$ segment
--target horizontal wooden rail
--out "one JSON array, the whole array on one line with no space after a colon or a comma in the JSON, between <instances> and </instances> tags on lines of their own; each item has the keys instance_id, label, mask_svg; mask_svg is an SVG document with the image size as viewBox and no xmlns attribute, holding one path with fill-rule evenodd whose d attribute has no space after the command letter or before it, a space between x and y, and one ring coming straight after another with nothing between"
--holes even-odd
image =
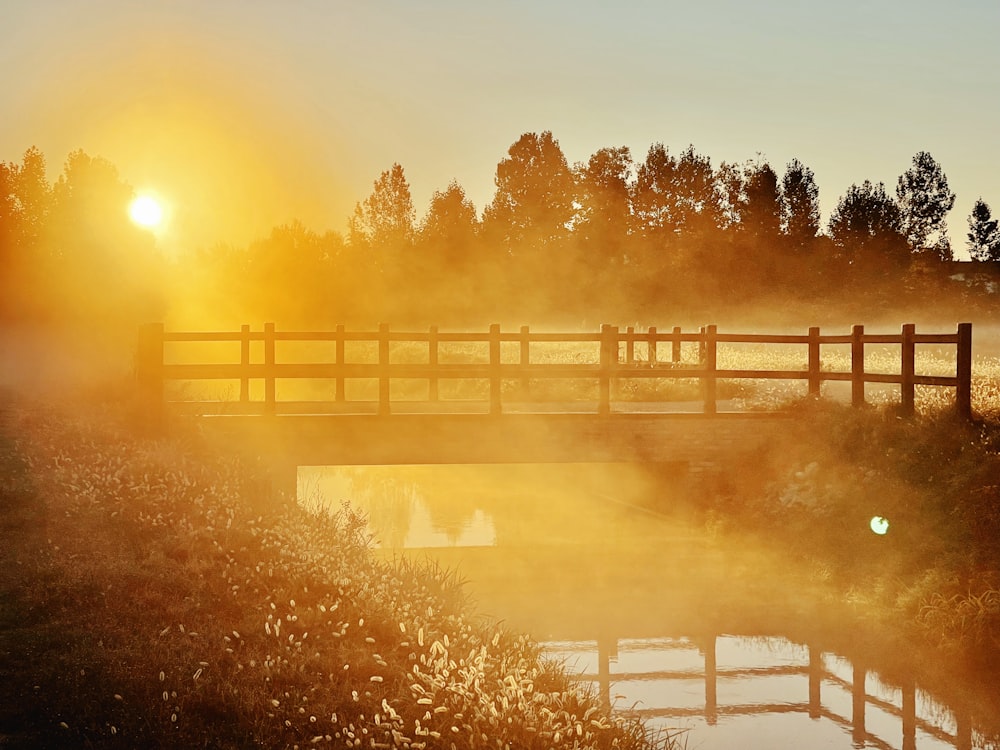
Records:
<instances>
[{"instance_id":1,"label":"horizontal wooden rail","mask_svg":"<svg viewBox=\"0 0 1000 750\"><path fill-rule=\"evenodd\" d=\"M680 328L639 330L605 325L596 333L562 333L531 331L526 325L517 331L503 331L495 324L486 332L445 332L433 327L425 332L393 331L384 323L375 331L348 331L338 325L334 331L311 332L277 331L272 322L253 332L247 324L236 332L167 332L161 323L141 327L137 356L137 377L148 404L150 420L158 423L164 415L166 381L228 380L240 382L237 412L277 414L276 381L309 379L333 381L330 397L320 403L345 404L347 381L370 380L378 382L378 414L392 414L390 381L403 379L427 381L427 402L440 402L440 380L480 380L488 383L489 414L504 413L503 382L516 381L521 385L516 401L527 396L532 381L547 379L597 382L597 415L612 414L612 383L632 379L698 379L701 383L703 413L716 414L718 380L806 380L809 395L819 396L823 381L851 382L852 403L865 404L865 383L899 384L903 414L914 412L914 387L918 385L955 388L957 412L967 419L971 416L971 323L960 324L955 333L916 333L914 324L903 325L900 334L866 333L863 326L854 326L849 334L822 335L818 327L809 328L807 334L719 333L715 325L684 333ZM807 349L804 369L719 369L719 346L735 344L803 346ZM932 344L956 347L954 376L920 375L915 372L915 345ZM239 360L216 363L167 361L167 351L193 353L187 345L197 342L239 345ZM877 373L865 371L866 345L895 345L900 347L899 372ZM561 343L594 350L583 361L532 362L533 346ZM278 361L277 345L283 342L316 343L326 356L311 355L314 361ZM851 363L849 371L824 369L821 354L824 346L849 346ZM393 362L393 346L408 343L407 356L413 358L412 344L425 349L424 361ZM369 344L363 362L347 357L347 343ZM443 345L465 345L479 350L451 353L448 358L464 360L442 362ZM250 381L263 381L263 400L251 405ZM684 344L696 346L697 357L682 358ZM251 357L252 342L263 343L254 362Z\"/></svg>"}]
</instances>

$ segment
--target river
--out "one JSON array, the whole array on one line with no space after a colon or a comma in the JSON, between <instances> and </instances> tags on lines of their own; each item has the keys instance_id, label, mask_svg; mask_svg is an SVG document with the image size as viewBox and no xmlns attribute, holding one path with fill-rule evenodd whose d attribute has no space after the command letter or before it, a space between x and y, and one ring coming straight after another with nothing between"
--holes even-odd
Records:
<instances>
[{"instance_id":1,"label":"river","mask_svg":"<svg viewBox=\"0 0 1000 750\"><path fill-rule=\"evenodd\" d=\"M688 748L874 748L907 750L1000 748L1000 695L968 691L958 673L929 681L897 654L880 655L844 628L840 602L760 542L730 537L696 515L682 499L691 477L655 475L635 464L349 467L301 467L298 488L304 504L337 507L344 499L367 515L379 555L425 557L458 572L478 612L531 635L617 711L642 717L649 727L683 734Z\"/></svg>"}]
</instances>

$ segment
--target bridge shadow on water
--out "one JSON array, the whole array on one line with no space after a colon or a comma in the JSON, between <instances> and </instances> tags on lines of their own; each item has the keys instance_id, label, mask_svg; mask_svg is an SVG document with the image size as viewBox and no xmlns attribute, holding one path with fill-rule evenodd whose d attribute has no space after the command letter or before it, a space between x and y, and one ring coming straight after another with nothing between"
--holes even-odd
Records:
<instances>
[{"instance_id":1,"label":"bridge shadow on water","mask_svg":"<svg viewBox=\"0 0 1000 750\"><path fill-rule=\"evenodd\" d=\"M689 732L688 748L758 747L893 748L994 748L1000 735L1000 701L996 696L966 695L955 685L943 692L895 658L885 659L846 630L840 602L830 592L761 543L718 532L684 500L689 475L632 464L509 465L330 467L299 470L300 501L309 507L346 501L368 515L378 555L426 559L457 572L478 612L531 635L617 711L643 718L650 727Z\"/></svg>"}]
</instances>

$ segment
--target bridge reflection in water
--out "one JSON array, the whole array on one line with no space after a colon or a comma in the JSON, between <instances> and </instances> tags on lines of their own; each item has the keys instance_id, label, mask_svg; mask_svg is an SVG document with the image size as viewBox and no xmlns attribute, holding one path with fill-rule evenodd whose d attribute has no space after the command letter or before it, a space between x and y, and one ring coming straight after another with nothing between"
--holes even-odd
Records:
<instances>
[{"instance_id":1,"label":"bridge reflection in water","mask_svg":"<svg viewBox=\"0 0 1000 750\"><path fill-rule=\"evenodd\" d=\"M604 703L622 714L640 717L650 726L673 730L694 729L692 739L699 748L745 747L750 736L754 745L789 746L796 740L810 747L841 747L848 732L854 746L902 750L986 747L974 733L968 709L944 706L911 683L898 688L882 681L877 673L817 647L799 645L781 637L711 635L695 638L603 639L596 641L547 642L545 651L561 661L582 680L594 683ZM761 716L781 714L781 721L760 722Z\"/></svg>"},{"instance_id":2,"label":"bridge reflection in water","mask_svg":"<svg viewBox=\"0 0 1000 750\"><path fill-rule=\"evenodd\" d=\"M927 683L898 658L886 660L855 643L839 618L841 611L811 582L812 576L761 542L708 531L703 521L687 519L678 489L665 474L631 464L519 465L501 466L343 467L302 471L299 481L303 504L335 505L348 498L367 515L383 556L429 559L463 579L478 612L532 636L594 688L614 710L639 716L651 727L691 728L688 747L706 750L743 747L890 748L897 750L998 748L1000 709L996 695L964 694L956 684Z\"/></svg>"}]
</instances>

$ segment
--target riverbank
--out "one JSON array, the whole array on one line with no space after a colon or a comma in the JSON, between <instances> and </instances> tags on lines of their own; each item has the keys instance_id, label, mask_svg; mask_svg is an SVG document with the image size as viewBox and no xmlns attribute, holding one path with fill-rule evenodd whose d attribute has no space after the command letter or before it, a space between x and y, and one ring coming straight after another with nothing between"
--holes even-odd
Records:
<instances>
[{"instance_id":1,"label":"riverbank","mask_svg":"<svg viewBox=\"0 0 1000 750\"><path fill-rule=\"evenodd\" d=\"M654 747L674 744L667 738L648 738L639 724L611 717L527 638L475 614L451 573L437 567L378 561L368 548L364 520L346 508L331 516L310 515L294 502L267 503L253 467L204 446L194 434L170 440L144 440L131 431L117 410L110 415L99 406L45 409L7 399L2 408L0 565L0 747L242 748L247 747Z\"/></svg>"},{"instance_id":2,"label":"riverbank","mask_svg":"<svg viewBox=\"0 0 1000 750\"><path fill-rule=\"evenodd\" d=\"M346 508L329 519L309 514L294 503L272 506L254 467L211 449L193 434L165 441L138 438L116 409L110 417L98 407L45 410L9 402L2 413L3 508L0 538L0 745L6 747L300 747L378 742L416 747L548 747L580 741L589 747L649 747L640 725L612 722L593 699L576 693L564 674L541 659L536 644L474 612L451 570L376 559L368 549L364 521ZM782 553L783 565L794 566L802 588L777 604L756 596L757 617L796 619L802 608L831 608L829 641L879 654L882 665L902 655L944 684L957 662L985 688L994 687L1000 629L994 600L1000 531L995 486L1000 473L997 426L958 424L944 415L903 422L888 412L803 404L816 411L804 425L734 468L731 475L704 478L689 494L691 516L720 541L742 539ZM746 599L754 599L752 583L768 574L755 567L738 587ZM876 514L890 519L889 533L875 536L867 522Z\"/></svg>"},{"instance_id":3,"label":"riverbank","mask_svg":"<svg viewBox=\"0 0 1000 750\"><path fill-rule=\"evenodd\" d=\"M780 550L815 583L830 586L860 626L880 635L872 638L875 649L895 648L934 670L941 664L958 665L973 678L992 685L1000 660L1000 424L994 419L970 424L954 417L948 408L913 419L899 419L891 408L854 409L823 402L796 405L807 418L795 421L784 436L696 490L691 501L706 524L725 532L751 536L770 548ZM884 518L888 527L871 524L873 518Z\"/></svg>"}]
</instances>

